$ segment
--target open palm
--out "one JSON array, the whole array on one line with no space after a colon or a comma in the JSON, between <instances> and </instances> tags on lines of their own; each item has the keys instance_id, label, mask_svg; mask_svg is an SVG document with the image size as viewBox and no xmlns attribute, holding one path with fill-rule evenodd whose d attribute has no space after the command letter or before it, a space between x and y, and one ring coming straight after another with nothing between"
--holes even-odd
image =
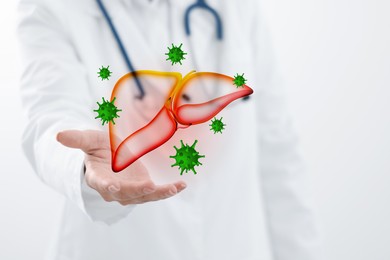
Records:
<instances>
[{"instance_id":1,"label":"open palm","mask_svg":"<svg viewBox=\"0 0 390 260\"><path fill-rule=\"evenodd\" d=\"M114 173L111 168L111 154L109 138L107 132L92 130L83 131L73 130L69 130L58 133L57 140L66 147L81 149L85 154L85 179L87 184L92 188L98 191L105 201L118 201L121 205L138 204L165 199L173 196L184 189L187 185L183 182L179 182L163 185L158 185L154 184L150 177L146 168L139 160L134 163L119 173Z\"/></svg>"}]
</instances>

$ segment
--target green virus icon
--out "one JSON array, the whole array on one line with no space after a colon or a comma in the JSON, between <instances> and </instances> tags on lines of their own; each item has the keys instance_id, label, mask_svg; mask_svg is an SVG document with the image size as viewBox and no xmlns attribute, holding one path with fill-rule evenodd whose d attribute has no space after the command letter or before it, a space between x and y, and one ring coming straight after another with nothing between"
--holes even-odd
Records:
<instances>
[{"instance_id":1,"label":"green virus icon","mask_svg":"<svg viewBox=\"0 0 390 260\"><path fill-rule=\"evenodd\" d=\"M102 66L103 67L98 70L100 71L96 73L99 74L98 78L99 77L103 80L101 81L105 80L109 80L109 76L110 77L112 72L109 70L109 66L106 67Z\"/></svg>"},{"instance_id":2,"label":"green virus icon","mask_svg":"<svg viewBox=\"0 0 390 260\"><path fill-rule=\"evenodd\" d=\"M224 130L226 125L222 122L223 117L222 117L219 119L218 119L214 117L214 119L212 120L210 125L208 126L211 126L210 130L213 130L215 135L217 132L222 133L222 130Z\"/></svg>"},{"instance_id":3,"label":"green virus icon","mask_svg":"<svg viewBox=\"0 0 390 260\"><path fill-rule=\"evenodd\" d=\"M242 85L245 85L247 80L244 78L244 74L240 75L237 73L238 74L234 77L233 82L233 84L236 85L237 88L242 87L244 86Z\"/></svg>"},{"instance_id":4,"label":"green virus icon","mask_svg":"<svg viewBox=\"0 0 390 260\"><path fill-rule=\"evenodd\" d=\"M97 103L99 106L100 107L96 110L93 111L98 113L98 116L94 119L100 118L102 122L102 125L111 121L114 125L115 124L114 119L119 117L118 112L122 111L123 110L118 110L114 103L116 99L114 96L114 98L110 103L109 101L104 99L104 97L102 98L103 102L101 105L98 101Z\"/></svg>"},{"instance_id":5,"label":"green virus icon","mask_svg":"<svg viewBox=\"0 0 390 260\"><path fill-rule=\"evenodd\" d=\"M199 162L199 158L203 158L206 156L198 154L200 153L196 151L195 147L198 141L199 140L195 140L192 146L190 146L187 144L184 145L183 141L181 139L181 148L174 147L176 151L176 155L174 156L170 156L170 158L172 158L176 160L175 164L171 165L171 167L178 166L180 171L181 170L180 174L181 176L185 170L187 174L191 169L196 175L195 166L203 165Z\"/></svg>"},{"instance_id":6,"label":"green virus icon","mask_svg":"<svg viewBox=\"0 0 390 260\"><path fill-rule=\"evenodd\" d=\"M172 62L172 66L173 65L177 63L181 63L179 64L182 65L182 62L180 62L186 58L183 56L188 54L186 52L185 54L181 48L183 44L180 44L180 46L175 46L173 43L171 48L168 47L168 53L164 53L169 57L165 60L169 60Z\"/></svg>"}]
</instances>

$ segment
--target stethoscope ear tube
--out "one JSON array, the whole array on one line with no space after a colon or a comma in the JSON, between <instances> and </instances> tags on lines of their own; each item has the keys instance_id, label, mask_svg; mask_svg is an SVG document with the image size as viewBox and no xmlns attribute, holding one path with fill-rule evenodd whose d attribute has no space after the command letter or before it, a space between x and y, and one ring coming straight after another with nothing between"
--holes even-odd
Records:
<instances>
[{"instance_id":1,"label":"stethoscope ear tube","mask_svg":"<svg viewBox=\"0 0 390 260\"><path fill-rule=\"evenodd\" d=\"M186 35L189 36L191 35L190 26L190 14L194 9L199 8L203 9L210 12L215 18L216 22L216 25L217 39L221 41L223 40L223 29L222 22L221 18L215 9L214 9L205 2L205 0L199 0L187 8L184 19Z\"/></svg>"}]
</instances>

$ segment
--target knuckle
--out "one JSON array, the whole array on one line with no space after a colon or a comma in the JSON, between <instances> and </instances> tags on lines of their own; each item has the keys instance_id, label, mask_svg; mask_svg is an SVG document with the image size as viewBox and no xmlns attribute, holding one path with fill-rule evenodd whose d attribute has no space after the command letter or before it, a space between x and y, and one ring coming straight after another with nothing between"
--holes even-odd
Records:
<instances>
[{"instance_id":1,"label":"knuckle","mask_svg":"<svg viewBox=\"0 0 390 260\"><path fill-rule=\"evenodd\" d=\"M112 202L114 199L112 197L105 194L100 193L101 197L105 200L104 201L108 202Z\"/></svg>"},{"instance_id":2,"label":"knuckle","mask_svg":"<svg viewBox=\"0 0 390 260\"><path fill-rule=\"evenodd\" d=\"M131 201L133 202L130 204L143 204L149 201L149 200L146 199L141 197L142 198L138 198Z\"/></svg>"},{"instance_id":3,"label":"knuckle","mask_svg":"<svg viewBox=\"0 0 390 260\"><path fill-rule=\"evenodd\" d=\"M159 199L166 199L173 196L175 195L169 192L165 192L165 193L160 194Z\"/></svg>"},{"instance_id":4,"label":"knuckle","mask_svg":"<svg viewBox=\"0 0 390 260\"><path fill-rule=\"evenodd\" d=\"M123 194L115 194L113 195L118 202L125 202L132 198L130 198L127 196Z\"/></svg>"},{"instance_id":5,"label":"knuckle","mask_svg":"<svg viewBox=\"0 0 390 260\"><path fill-rule=\"evenodd\" d=\"M152 202L162 200L166 198L163 194L159 194L159 195L148 198L148 202Z\"/></svg>"},{"instance_id":6,"label":"knuckle","mask_svg":"<svg viewBox=\"0 0 390 260\"><path fill-rule=\"evenodd\" d=\"M112 202L112 199L108 197L104 196L103 197L104 201L108 202Z\"/></svg>"},{"instance_id":7,"label":"knuckle","mask_svg":"<svg viewBox=\"0 0 390 260\"><path fill-rule=\"evenodd\" d=\"M93 186L93 178L89 175L91 174L86 174L85 177L85 181L87 184L89 186L93 188L94 184Z\"/></svg>"},{"instance_id":8,"label":"knuckle","mask_svg":"<svg viewBox=\"0 0 390 260\"><path fill-rule=\"evenodd\" d=\"M125 206L135 204L133 201L119 201L117 202L123 206Z\"/></svg>"},{"instance_id":9,"label":"knuckle","mask_svg":"<svg viewBox=\"0 0 390 260\"><path fill-rule=\"evenodd\" d=\"M99 184L100 188L106 191L108 190L108 187L112 184L108 181L103 179L104 180L101 180Z\"/></svg>"},{"instance_id":10,"label":"knuckle","mask_svg":"<svg viewBox=\"0 0 390 260\"><path fill-rule=\"evenodd\" d=\"M129 205L131 203L124 201L118 201L119 204L123 206Z\"/></svg>"}]
</instances>

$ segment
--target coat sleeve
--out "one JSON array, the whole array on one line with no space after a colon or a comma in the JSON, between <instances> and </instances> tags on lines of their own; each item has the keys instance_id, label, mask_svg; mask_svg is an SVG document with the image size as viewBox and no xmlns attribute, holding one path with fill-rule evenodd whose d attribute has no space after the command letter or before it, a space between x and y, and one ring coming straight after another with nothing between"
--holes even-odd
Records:
<instances>
[{"instance_id":1,"label":"coat sleeve","mask_svg":"<svg viewBox=\"0 0 390 260\"><path fill-rule=\"evenodd\" d=\"M260 21L257 7L257 15L253 15L254 19L253 24L254 47L255 51L257 79L260 88L255 95L257 106L260 155L261 179L265 209L271 246L275 260L289 260L293 259L306 260L321 259L320 242L312 209L311 195L307 186L307 177L298 146L298 140L287 111L282 82L275 66L269 36L263 21Z\"/></svg>"},{"instance_id":2,"label":"coat sleeve","mask_svg":"<svg viewBox=\"0 0 390 260\"><path fill-rule=\"evenodd\" d=\"M29 0L19 2L18 10L20 15L17 35L19 39L22 59L21 94L23 107L26 112L28 121L23 134L23 148L28 159L39 178L46 184L53 188L79 207L90 219L112 223L125 216L132 210L132 206L124 207L115 202L105 202L96 191L85 185L83 176L84 155L81 151L64 147L56 141L56 136L59 131L69 129L98 129L93 122L93 113L91 109L93 102L90 97L88 83L85 68L78 58L70 40L67 36L59 19L45 4Z\"/></svg>"}]
</instances>

